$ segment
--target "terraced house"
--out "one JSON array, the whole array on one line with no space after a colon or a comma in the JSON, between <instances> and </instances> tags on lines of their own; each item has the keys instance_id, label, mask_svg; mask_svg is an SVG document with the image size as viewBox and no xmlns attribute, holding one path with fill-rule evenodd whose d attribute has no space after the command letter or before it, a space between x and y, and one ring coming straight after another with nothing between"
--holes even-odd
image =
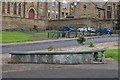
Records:
<instances>
[{"instance_id":1,"label":"terraced house","mask_svg":"<svg viewBox=\"0 0 120 80\"><path fill-rule=\"evenodd\" d=\"M85 26L89 26L97 28L104 27L108 27L112 29L114 29L117 25L117 18L118 2L90 2L92 1L86 2L69 2L63 3L58 1L48 2L42 2L42 0L38 2L2 2L2 14L3 18L2 20L3 26L3 30L10 29L26 29L33 28L35 25L44 30L47 28L54 29L56 29L56 27L61 27L67 25L76 27Z\"/></svg>"}]
</instances>

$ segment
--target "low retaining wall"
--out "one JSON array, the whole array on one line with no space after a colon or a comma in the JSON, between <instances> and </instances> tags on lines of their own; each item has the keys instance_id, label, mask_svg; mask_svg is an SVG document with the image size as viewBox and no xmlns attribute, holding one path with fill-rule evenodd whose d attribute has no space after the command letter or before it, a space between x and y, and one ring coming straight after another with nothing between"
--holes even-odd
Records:
<instances>
[{"instance_id":1,"label":"low retaining wall","mask_svg":"<svg viewBox=\"0 0 120 80\"><path fill-rule=\"evenodd\" d=\"M94 53L98 52L102 52L102 56L101 60L98 61L104 62L104 56L105 58L104 53L105 49L101 49L99 50L94 50L78 51L44 51L34 52L36 51L30 52L14 52L10 53L11 55L11 62L14 63L41 63L56 64L89 64L94 63L94 56L93 58Z\"/></svg>"}]
</instances>

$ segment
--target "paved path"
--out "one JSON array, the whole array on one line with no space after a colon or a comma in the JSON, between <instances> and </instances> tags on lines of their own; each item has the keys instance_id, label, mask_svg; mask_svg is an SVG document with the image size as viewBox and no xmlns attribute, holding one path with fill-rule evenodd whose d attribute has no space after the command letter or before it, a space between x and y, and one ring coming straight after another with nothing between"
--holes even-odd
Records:
<instances>
[{"instance_id":1,"label":"paved path","mask_svg":"<svg viewBox=\"0 0 120 80\"><path fill-rule=\"evenodd\" d=\"M13 73L3 74L3 78L117 78L118 76L118 74L117 70L106 70L92 69L70 69L72 70L67 69L65 70L55 70L41 71L37 70L35 71L31 71L21 72Z\"/></svg>"},{"instance_id":2,"label":"paved path","mask_svg":"<svg viewBox=\"0 0 120 80\"><path fill-rule=\"evenodd\" d=\"M47 49L48 46L51 45L55 47L56 48L66 47L73 46L78 46L79 45L80 46L80 44L76 43L78 42L74 39L70 40L66 40L68 41L64 40L56 41L39 43L30 44L20 45L16 45L12 46L14 45L9 46L5 46L5 48L3 45L2 49L2 53L10 53L12 51L29 51L40 50ZM94 43L98 43L109 42L118 40L118 37L106 37L102 38L96 38L92 39ZM89 41L91 41L91 39L87 39L85 43L85 45L88 45Z\"/></svg>"},{"instance_id":3,"label":"paved path","mask_svg":"<svg viewBox=\"0 0 120 80\"><path fill-rule=\"evenodd\" d=\"M9 67L9 70L12 69L13 66L17 66L16 67L21 69L24 68L22 71L8 72L3 72L3 78L117 78L118 76L118 64L111 59L105 59L107 60L107 64L87 64L71 65L59 65L43 64L28 64L24 65L24 64L15 65L11 65L11 67ZM25 66L27 70L28 68L28 71L25 70Z\"/></svg>"}]
</instances>

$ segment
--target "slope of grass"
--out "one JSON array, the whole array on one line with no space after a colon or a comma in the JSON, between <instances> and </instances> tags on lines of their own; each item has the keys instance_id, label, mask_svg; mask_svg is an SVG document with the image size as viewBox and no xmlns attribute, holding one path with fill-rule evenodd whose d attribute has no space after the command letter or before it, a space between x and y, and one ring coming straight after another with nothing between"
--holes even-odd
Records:
<instances>
[{"instance_id":1,"label":"slope of grass","mask_svg":"<svg viewBox=\"0 0 120 80\"><path fill-rule=\"evenodd\" d=\"M5 43L18 42L22 42L31 41L32 39L32 35L23 33L21 32L0 32L1 35L2 33L1 37L2 35L2 42Z\"/></svg>"}]
</instances>

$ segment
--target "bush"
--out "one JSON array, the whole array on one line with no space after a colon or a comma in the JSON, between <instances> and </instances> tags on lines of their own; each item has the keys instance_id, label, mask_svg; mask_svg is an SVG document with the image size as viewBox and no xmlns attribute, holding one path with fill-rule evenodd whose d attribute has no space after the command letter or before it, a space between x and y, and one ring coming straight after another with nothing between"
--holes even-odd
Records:
<instances>
[{"instance_id":1,"label":"bush","mask_svg":"<svg viewBox=\"0 0 120 80\"><path fill-rule=\"evenodd\" d=\"M94 45L93 41L90 41L89 43L89 47L94 47Z\"/></svg>"},{"instance_id":2,"label":"bush","mask_svg":"<svg viewBox=\"0 0 120 80\"><path fill-rule=\"evenodd\" d=\"M86 41L85 37L83 36L79 36L77 40L78 43L80 44Z\"/></svg>"},{"instance_id":3,"label":"bush","mask_svg":"<svg viewBox=\"0 0 120 80\"><path fill-rule=\"evenodd\" d=\"M38 32L38 26L36 25L34 25L33 30L36 30L34 31Z\"/></svg>"},{"instance_id":4,"label":"bush","mask_svg":"<svg viewBox=\"0 0 120 80\"><path fill-rule=\"evenodd\" d=\"M54 50L54 47L52 46L48 46L48 51L50 51Z\"/></svg>"}]
</instances>

